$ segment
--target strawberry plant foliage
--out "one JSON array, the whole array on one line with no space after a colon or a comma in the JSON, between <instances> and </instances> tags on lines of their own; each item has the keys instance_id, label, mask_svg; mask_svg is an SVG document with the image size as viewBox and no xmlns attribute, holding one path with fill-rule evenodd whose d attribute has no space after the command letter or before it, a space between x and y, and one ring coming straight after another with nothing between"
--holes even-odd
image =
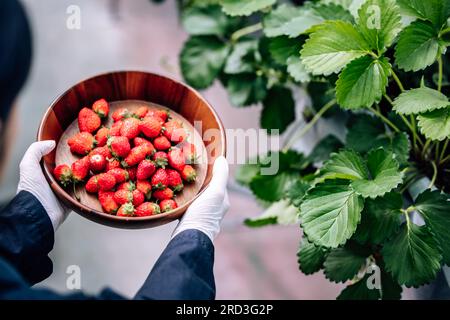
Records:
<instances>
[{"instance_id":1,"label":"strawberry plant foliage","mask_svg":"<svg viewBox=\"0 0 450 320\"><path fill-rule=\"evenodd\" d=\"M207 88L217 80L226 88L231 104L240 108L261 104L260 126L267 129L277 129L282 135L300 115L309 123L290 135L281 149L258 157L238 170L236 180L250 190L265 209L261 215L247 219L244 223L250 227L260 227L271 224L299 224L304 236L297 255L301 272L311 274L323 269L326 277L335 282L352 281L337 299L400 299L403 286L420 286L433 281L443 264L450 264L450 208L449 204L450 180L450 114L448 69L450 65L450 55L447 50L450 40L450 0L325 0L305 1L299 6L296 1L250 0L245 2L232 0L188 1L180 0L181 22L190 36L180 53L181 72L187 83L199 89ZM320 140L308 155L294 151L292 145L322 117L341 124L340 138L330 135ZM428 176L430 188L435 187L436 191L424 190L415 200L409 193L410 187L416 180ZM310 95L311 101L302 112L296 112L294 93L300 86ZM380 269L381 288L369 290L370 272L375 267ZM279 170L270 174L263 173L270 165L271 156L279 157ZM426 223L422 226L415 225L411 215L420 215Z\"/></svg>"}]
</instances>

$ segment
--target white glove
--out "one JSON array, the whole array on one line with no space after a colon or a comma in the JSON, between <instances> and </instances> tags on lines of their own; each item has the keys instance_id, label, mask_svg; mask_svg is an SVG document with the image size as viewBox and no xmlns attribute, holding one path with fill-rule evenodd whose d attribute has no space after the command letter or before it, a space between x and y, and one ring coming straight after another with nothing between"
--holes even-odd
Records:
<instances>
[{"instance_id":1,"label":"white glove","mask_svg":"<svg viewBox=\"0 0 450 320\"><path fill-rule=\"evenodd\" d=\"M40 164L41 159L55 148L55 141L49 140L48 141L34 142L28 149L22 159L19 166L20 172L20 178L17 190L17 194L21 191L27 191L34 195L42 205L46 211L52 223L54 232L65 219L70 210L60 203L54 194L44 176Z\"/></svg>"},{"instance_id":2,"label":"white glove","mask_svg":"<svg viewBox=\"0 0 450 320\"><path fill-rule=\"evenodd\" d=\"M226 188L228 177L228 164L225 158L222 156L216 159L213 169L213 176L207 189L193 202L184 215L173 233L172 238L183 231L190 229L196 229L204 233L213 241L219 232L220 230L220 223L225 214L228 210L230 205Z\"/></svg>"}]
</instances>

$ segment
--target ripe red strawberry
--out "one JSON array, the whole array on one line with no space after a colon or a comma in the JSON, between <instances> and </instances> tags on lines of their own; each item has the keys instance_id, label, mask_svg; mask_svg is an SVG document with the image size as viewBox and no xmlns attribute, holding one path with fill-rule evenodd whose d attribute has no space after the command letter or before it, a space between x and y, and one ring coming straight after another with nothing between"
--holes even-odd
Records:
<instances>
[{"instance_id":1,"label":"ripe red strawberry","mask_svg":"<svg viewBox=\"0 0 450 320\"><path fill-rule=\"evenodd\" d=\"M141 106L143 107L140 107L133 112L133 114L136 118L140 119L144 118L147 114L148 112L148 108L145 106Z\"/></svg>"},{"instance_id":2,"label":"ripe red strawberry","mask_svg":"<svg viewBox=\"0 0 450 320\"><path fill-rule=\"evenodd\" d=\"M179 143L185 140L187 136L186 132L183 128L181 123L172 119L164 124L164 128L163 133L169 140L175 143Z\"/></svg>"},{"instance_id":3,"label":"ripe red strawberry","mask_svg":"<svg viewBox=\"0 0 450 320\"><path fill-rule=\"evenodd\" d=\"M147 116L152 117L156 117L160 119L163 123L166 122L166 121L168 117L168 111L163 109L159 109L153 108L148 111Z\"/></svg>"},{"instance_id":4,"label":"ripe red strawberry","mask_svg":"<svg viewBox=\"0 0 450 320\"><path fill-rule=\"evenodd\" d=\"M159 136L160 132L161 132L162 126L160 122L157 118L153 117L147 117L142 120L142 121L140 125L140 129L142 133L146 136L150 138L154 138L158 136Z\"/></svg>"},{"instance_id":5,"label":"ripe red strawberry","mask_svg":"<svg viewBox=\"0 0 450 320\"><path fill-rule=\"evenodd\" d=\"M128 140L126 137L114 136L109 138L107 144L113 156L118 157L125 158L130 152L131 148Z\"/></svg>"},{"instance_id":6,"label":"ripe red strawberry","mask_svg":"<svg viewBox=\"0 0 450 320\"><path fill-rule=\"evenodd\" d=\"M126 217L133 216L135 209L134 211L134 207L132 203L126 203L121 206L117 212L117 216L121 216Z\"/></svg>"},{"instance_id":7,"label":"ripe red strawberry","mask_svg":"<svg viewBox=\"0 0 450 320\"><path fill-rule=\"evenodd\" d=\"M184 186L183 185L182 179L180 175L176 170L170 169L166 169L166 170L168 177L168 185L174 192L178 192L182 190Z\"/></svg>"},{"instance_id":8,"label":"ripe red strawberry","mask_svg":"<svg viewBox=\"0 0 450 320\"><path fill-rule=\"evenodd\" d=\"M97 132L95 136L95 140L97 141L97 146L100 147L104 146L106 145L109 134L109 128L105 127L101 127Z\"/></svg>"},{"instance_id":9,"label":"ripe red strawberry","mask_svg":"<svg viewBox=\"0 0 450 320\"><path fill-rule=\"evenodd\" d=\"M137 147L132 148L128 155L122 162L122 166L126 168L127 167L131 167L137 165L143 160L145 159L148 153L148 148L146 145L142 145Z\"/></svg>"},{"instance_id":10,"label":"ripe red strawberry","mask_svg":"<svg viewBox=\"0 0 450 320\"><path fill-rule=\"evenodd\" d=\"M132 202L133 198L133 194L132 191L121 189L122 190L117 190L114 194L114 201L120 205L127 203Z\"/></svg>"},{"instance_id":11,"label":"ripe red strawberry","mask_svg":"<svg viewBox=\"0 0 450 320\"><path fill-rule=\"evenodd\" d=\"M169 140L164 136L160 136L156 138L155 138L153 142L154 146L157 150L166 150L170 148L171 146L171 144Z\"/></svg>"},{"instance_id":12,"label":"ripe red strawberry","mask_svg":"<svg viewBox=\"0 0 450 320\"><path fill-rule=\"evenodd\" d=\"M120 135L125 137L129 139L132 139L138 136L140 132L139 128L140 122L141 121L133 117L131 117L124 120L120 130Z\"/></svg>"},{"instance_id":13,"label":"ripe red strawberry","mask_svg":"<svg viewBox=\"0 0 450 320\"><path fill-rule=\"evenodd\" d=\"M145 159L144 158L139 164L137 168L136 178L139 180L145 180L151 177L156 170L156 166L153 161Z\"/></svg>"},{"instance_id":14,"label":"ripe red strawberry","mask_svg":"<svg viewBox=\"0 0 450 320\"><path fill-rule=\"evenodd\" d=\"M92 133L94 132L99 128L101 124L101 120L100 118L95 112L88 108L82 108L79 113L78 116L78 124L80 132L87 132Z\"/></svg>"},{"instance_id":15,"label":"ripe red strawberry","mask_svg":"<svg viewBox=\"0 0 450 320\"><path fill-rule=\"evenodd\" d=\"M109 191L113 189L116 184L116 180L114 176L112 174L106 173L101 173L97 175L97 182L99 186L99 190L105 191Z\"/></svg>"},{"instance_id":16,"label":"ripe red strawberry","mask_svg":"<svg viewBox=\"0 0 450 320\"><path fill-rule=\"evenodd\" d=\"M141 217L154 215L160 213L160 209L158 205L152 202L145 202L143 203L135 209L135 215Z\"/></svg>"},{"instance_id":17,"label":"ripe red strawberry","mask_svg":"<svg viewBox=\"0 0 450 320\"><path fill-rule=\"evenodd\" d=\"M94 154L89 156L90 166L90 170L92 170L94 172L100 172L104 170L106 166L106 163L107 161L103 155L98 154Z\"/></svg>"},{"instance_id":18,"label":"ripe red strawberry","mask_svg":"<svg viewBox=\"0 0 450 320\"><path fill-rule=\"evenodd\" d=\"M160 207L161 212L167 212L172 210L178 207L177 203L172 199L164 199L166 200L162 200L159 205Z\"/></svg>"},{"instance_id":19,"label":"ripe red strawberry","mask_svg":"<svg viewBox=\"0 0 450 320\"><path fill-rule=\"evenodd\" d=\"M114 168L106 172L114 176L116 180L116 183L121 183L126 181L129 179L129 175L127 171L127 170L120 168Z\"/></svg>"},{"instance_id":20,"label":"ripe red strawberry","mask_svg":"<svg viewBox=\"0 0 450 320\"><path fill-rule=\"evenodd\" d=\"M62 185L66 187L72 180L72 172L71 168L67 165L65 164L60 165L56 166L53 172L55 177Z\"/></svg>"},{"instance_id":21,"label":"ripe red strawberry","mask_svg":"<svg viewBox=\"0 0 450 320\"><path fill-rule=\"evenodd\" d=\"M146 199L151 199L152 189L150 182L146 180L137 180L136 185L136 189L143 193Z\"/></svg>"},{"instance_id":22,"label":"ripe red strawberry","mask_svg":"<svg viewBox=\"0 0 450 320\"><path fill-rule=\"evenodd\" d=\"M120 136L120 131L124 121L120 120L116 122L114 122L109 131L109 135L112 136Z\"/></svg>"},{"instance_id":23,"label":"ripe red strawberry","mask_svg":"<svg viewBox=\"0 0 450 320\"><path fill-rule=\"evenodd\" d=\"M153 160L157 166L158 167L165 168L166 165L167 167L168 162L168 158L167 153L166 153L162 151L159 151L153 154Z\"/></svg>"},{"instance_id":24,"label":"ripe red strawberry","mask_svg":"<svg viewBox=\"0 0 450 320\"><path fill-rule=\"evenodd\" d=\"M131 191L135 190L136 186L135 186L134 182L130 181L128 181L121 184L117 187L117 190L122 190Z\"/></svg>"},{"instance_id":25,"label":"ripe red strawberry","mask_svg":"<svg viewBox=\"0 0 450 320\"><path fill-rule=\"evenodd\" d=\"M88 180L85 186L86 191L90 193L97 193L99 190L98 179L97 175L94 175Z\"/></svg>"},{"instance_id":26,"label":"ripe red strawberry","mask_svg":"<svg viewBox=\"0 0 450 320\"><path fill-rule=\"evenodd\" d=\"M95 140L91 133L85 132L81 132L68 139L68 144L72 153L73 153L81 155L85 155L89 153L94 147L95 145Z\"/></svg>"},{"instance_id":27,"label":"ripe red strawberry","mask_svg":"<svg viewBox=\"0 0 450 320\"><path fill-rule=\"evenodd\" d=\"M165 189L155 190L153 193L153 197L156 199L160 200L160 201L173 198L173 191L169 188L163 188Z\"/></svg>"},{"instance_id":28,"label":"ripe red strawberry","mask_svg":"<svg viewBox=\"0 0 450 320\"><path fill-rule=\"evenodd\" d=\"M148 154L150 155L154 153L155 151L155 149L152 143L146 139L145 138L137 137L133 139L133 142L135 147L137 146L146 145L148 149L149 153Z\"/></svg>"},{"instance_id":29,"label":"ripe red strawberry","mask_svg":"<svg viewBox=\"0 0 450 320\"><path fill-rule=\"evenodd\" d=\"M95 101L92 106L92 110L96 113L102 118L108 117L107 116L109 112L109 106L108 102L104 99L100 99L100 100Z\"/></svg>"},{"instance_id":30,"label":"ripe red strawberry","mask_svg":"<svg viewBox=\"0 0 450 320\"><path fill-rule=\"evenodd\" d=\"M182 179L188 182L194 182L196 178L197 174L195 170L192 166L188 165L185 165L181 172L180 172Z\"/></svg>"},{"instance_id":31,"label":"ripe red strawberry","mask_svg":"<svg viewBox=\"0 0 450 320\"><path fill-rule=\"evenodd\" d=\"M137 189L132 192L132 202L135 207L139 206L141 204L145 201L145 197L143 193Z\"/></svg>"},{"instance_id":32,"label":"ripe red strawberry","mask_svg":"<svg viewBox=\"0 0 450 320\"><path fill-rule=\"evenodd\" d=\"M135 165L134 167L128 168L125 169L127 170L129 177L129 179L133 181L136 180L137 167Z\"/></svg>"},{"instance_id":33,"label":"ripe red strawberry","mask_svg":"<svg viewBox=\"0 0 450 320\"><path fill-rule=\"evenodd\" d=\"M110 192L99 191L98 196L99 201L102 207L105 212L111 214L115 214L119 208L118 204L114 201L114 192Z\"/></svg>"},{"instance_id":34,"label":"ripe red strawberry","mask_svg":"<svg viewBox=\"0 0 450 320\"><path fill-rule=\"evenodd\" d=\"M121 166L120 161L114 158L112 158L108 160L106 164L106 170L104 171L108 172L113 169L120 168L121 168Z\"/></svg>"},{"instance_id":35,"label":"ripe red strawberry","mask_svg":"<svg viewBox=\"0 0 450 320\"><path fill-rule=\"evenodd\" d=\"M185 141L181 146L181 149L183 153L185 159L185 163L190 164L194 164L197 162L197 158L196 149L195 145Z\"/></svg>"},{"instance_id":36,"label":"ripe red strawberry","mask_svg":"<svg viewBox=\"0 0 450 320\"><path fill-rule=\"evenodd\" d=\"M153 188L156 189L162 189L167 187L168 185L168 177L167 173L165 169L160 168L160 169L157 170L152 177L151 182Z\"/></svg>"},{"instance_id":37,"label":"ripe red strawberry","mask_svg":"<svg viewBox=\"0 0 450 320\"><path fill-rule=\"evenodd\" d=\"M168 162L170 166L179 171L181 171L183 168L185 164L185 159L182 151L178 148L172 148L168 153Z\"/></svg>"},{"instance_id":38,"label":"ripe red strawberry","mask_svg":"<svg viewBox=\"0 0 450 320\"><path fill-rule=\"evenodd\" d=\"M112 113L112 117L114 122L116 122L118 121L126 118L129 117L130 113L128 109L124 108L120 108L118 109Z\"/></svg>"},{"instance_id":39,"label":"ripe red strawberry","mask_svg":"<svg viewBox=\"0 0 450 320\"><path fill-rule=\"evenodd\" d=\"M89 154L90 156L98 154L99 155L101 155L107 160L112 158L112 155L108 147L108 146L104 145L106 146L98 147L94 148Z\"/></svg>"},{"instance_id":40,"label":"ripe red strawberry","mask_svg":"<svg viewBox=\"0 0 450 320\"><path fill-rule=\"evenodd\" d=\"M90 165L89 156L86 156L76 161L71 165L73 180L75 182L79 182L83 180L88 174L90 169Z\"/></svg>"}]
</instances>

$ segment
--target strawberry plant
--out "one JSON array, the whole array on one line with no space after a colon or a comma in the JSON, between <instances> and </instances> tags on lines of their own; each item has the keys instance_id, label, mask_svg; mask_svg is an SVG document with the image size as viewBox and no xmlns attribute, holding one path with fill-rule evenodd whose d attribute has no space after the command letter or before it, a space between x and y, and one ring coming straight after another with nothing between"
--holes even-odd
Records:
<instances>
[{"instance_id":1,"label":"strawberry plant","mask_svg":"<svg viewBox=\"0 0 450 320\"><path fill-rule=\"evenodd\" d=\"M247 226L258 227L270 224L300 223L304 235L298 253L299 269L307 275L323 270L329 281L348 283L338 299L397 299L401 298L402 286L419 287L433 280L444 264L450 265L450 205L448 193L450 189L450 104L448 98L450 87L445 71L449 66L447 47L450 43L450 0L335 0L279 2L275 0L221 0L199 1L179 1L182 25L190 35L180 54L180 64L185 81L200 90L209 87L217 78L227 90L231 104L240 107L262 103L261 128L278 129L282 134L295 119L295 106L292 91L301 86L310 94L311 104L302 115L308 123L290 138L282 149L259 157L259 163L243 165L237 176L238 181L249 188L267 208L263 215L246 221ZM345 142L331 135L321 139L309 155L297 152L291 147L323 117L345 120ZM279 171L274 175L262 174L267 157L275 155L279 158ZM416 197L410 194L411 185L423 177L429 178L429 187ZM380 285L373 289L368 284L375 266L379 271ZM413 215L421 217L425 224L416 224Z\"/></svg>"}]
</instances>

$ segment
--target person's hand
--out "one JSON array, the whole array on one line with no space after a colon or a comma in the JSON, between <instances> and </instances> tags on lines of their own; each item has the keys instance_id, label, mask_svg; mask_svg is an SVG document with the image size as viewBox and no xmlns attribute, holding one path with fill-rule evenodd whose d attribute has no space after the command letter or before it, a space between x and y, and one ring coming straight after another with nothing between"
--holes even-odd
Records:
<instances>
[{"instance_id":1,"label":"person's hand","mask_svg":"<svg viewBox=\"0 0 450 320\"><path fill-rule=\"evenodd\" d=\"M220 230L220 224L223 217L228 210L230 205L226 188L228 177L228 164L225 158L222 156L215 160L213 171L213 176L207 189L193 202L184 215L173 233L172 238L183 231L190 229L196 229L203 232L213 241L219 232Z\"/></svg>"},{"instance_id":2,"label":"person's hand","mask_svg":"<svg viewBox=\"0 0 450 320\"><path fill-rule=\"evenodd\" d=\"M40 164L41 159L55 148L55 141L49 140L32 143L26 152L19 165L20 173L20 178L17 190L17 193L21 191L27 191L34 195L42 205L46 211L51 221L55 231L64 220L69 212L69 210L62 204L58 200L52 191L43 174Z\"/></svg>"}]
</instances>

